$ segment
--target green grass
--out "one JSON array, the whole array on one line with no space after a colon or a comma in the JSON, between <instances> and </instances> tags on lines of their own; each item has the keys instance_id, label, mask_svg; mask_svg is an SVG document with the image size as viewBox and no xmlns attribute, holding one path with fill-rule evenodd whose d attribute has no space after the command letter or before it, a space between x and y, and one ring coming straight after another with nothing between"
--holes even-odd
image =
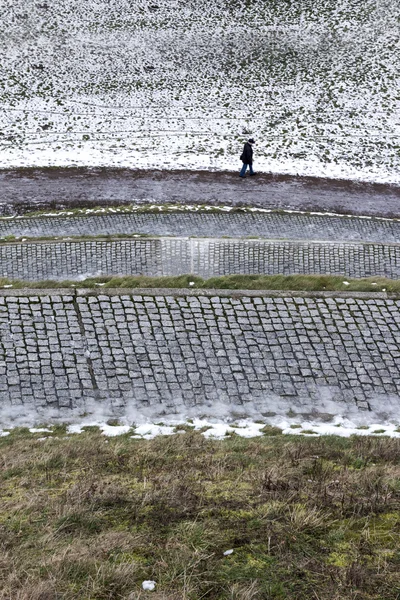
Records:
<instances>
[{"instance_id":1,"label":"green grass","mask_svg":"<svg viewBox=\"0 0 400 600\"><path fill-rule=\"evenodd\" d=\"M154 579L158 586L151 596L159 600L229 600L311 600L396 600L400 593L400 439L355 437L300 438L280 435L246 439L234 435L222 441L208 440L192 429L171 437L160 437L150 441L134 440L127 436L108 438L93 430L71 437L61 430L44 441L20 428L0 440L1 479L0 494L0 545L1 549L0 598L22 600L88 600L144 598L140 583L145 579ZM227 557L222 554L231 547L234 553Z\"/></svg>"},{"instance_id":2,"label":"green grass","mask_svg":"<svg viewBox=\"0 0 400 600\"><path fill-rule=\"evenodd\" d=\"M28 288L35 289L88 288L169 288L259 290L306 291L346 291L378 292L384 289L390 293L400 293L400 280L393 280L377 277L361 279L351 279L343 277L324 275L294 275L286 276L278 275L274 276L260 275L232 275L212 278L205 280L200 277L188 274L174 277L116 276L103 276L87 279L83 281L73 281L69 280L57 281L52 280L33 282L0 278L0 288L10 286L14 289ZM342 281L346 280L350 284L345 286Z\"/></svg>"}]
</instances>

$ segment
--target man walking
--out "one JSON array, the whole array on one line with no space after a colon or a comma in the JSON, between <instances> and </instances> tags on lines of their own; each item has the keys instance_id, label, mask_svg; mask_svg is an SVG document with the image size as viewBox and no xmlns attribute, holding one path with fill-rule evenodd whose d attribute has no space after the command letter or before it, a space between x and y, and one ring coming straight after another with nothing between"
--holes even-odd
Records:
<instances>
[{"instance_id":1,"label":"man walking","mask_svg":"<svg viewBox=\"0 0 400 600\"><path fill-rule=\"evenodd\" d=\"M242 155L241 154L240 159L243 163L243 166L240 172L240 177L244 178L248 166L250 171L250 175L254 175L253 166L252 168L253 160L253 150L252 146L255 142L253 138L251 138L245 143Z\"/></svg>"}]
</instances>

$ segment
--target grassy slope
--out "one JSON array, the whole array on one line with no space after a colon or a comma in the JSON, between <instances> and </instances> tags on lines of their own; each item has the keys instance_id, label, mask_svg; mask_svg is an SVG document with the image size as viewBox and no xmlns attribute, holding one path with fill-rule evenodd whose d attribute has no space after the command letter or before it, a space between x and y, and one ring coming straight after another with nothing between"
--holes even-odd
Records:
<instances>
[{"instance_id":1,"label":"grassy slope","mask_svg":"<svg viewBox=\"0 0 400 600\"><path fill-rule=\"evenodd\" d=\"M22 288L39 289L84 288L94 288L99 290L103 288L182 288L197 289L270 290L305 291L317 291L376 292L385 291L391 293L400 293L400 281L377 277L361 279L351 279L344 276L314 275L267 276L263 275L233 275L217 277L206 280L191 274L173 277L122 276L121 277L103 276L77 281L68 280L64 281L25 281L0 278L0 288L24 289Z\"/></svg>"},{"instance_id":2,"label":"grassy slope","mask_svg":"<svg viewBox=\"0 0 400 600\"><path fill-rule=\"evenodd\" d=\"M396 117L398 98L396 51L398 40L398 5L388 0L303 0L215 0L161 0L157 1L103 0L83 2L6 0L7 18L0 22L0 50L4 55L0 99L8 110L0 120L4 150L23 153L33 163L43 149L52 148L51 164L56 164L65 149L71 148L70 162L84 164L93 153L107 164L144 164L158 156L168 167L183 158L183 165L221 166L236 165L242 142L250 133L258 138L257 154L259 163L273 170L291 168L291 172L315 172L358 173L381 168L394 176L399 162Z\"/></svg>"},{"instance_id":3,"label":"grassy slope","mask_svg":"<svg viewBox=\"0 0 400 600\"><path fill-rule=\"evenodd\" d=\"M135 599L148 595L139 590L143 579L155 579L158 588L151 596L157 600L209 599L356 600L396 600L400 593L400 515L400 440L363 438L326 438L302 440L280 436L250 439L231 437L222 442L207 440L194 431L151 441L136 441L126 436L106 439L94 430L76 437L59 434L42 442L37 440L43 433L32 435L23 430L15 430L9 437L0 439L1 478L0 505L1 558L0 599L31 600L62 598L66 600ZM223 552L232 547L235 553L224 558Z\"/></svg>"}]
</instances>

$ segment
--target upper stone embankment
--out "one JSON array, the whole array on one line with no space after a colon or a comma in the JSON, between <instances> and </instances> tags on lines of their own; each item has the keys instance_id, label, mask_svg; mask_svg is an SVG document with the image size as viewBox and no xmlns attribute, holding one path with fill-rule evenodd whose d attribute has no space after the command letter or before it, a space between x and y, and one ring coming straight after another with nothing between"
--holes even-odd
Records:
<instances>
[{"instance_id":1,"label":"upper stone embankment","mask_svg":"<svg viewBox=\"0 0 400 600\"><path fill-rule=\"evenodd\" d=\"M397 243L400 239L400 219L378 218L369 218L336 214L310 213L295 211L281 211L251 208L232 209L197 206L160 205L151 207L129 206L89 209L81 209L45 212L12 218L0 216L0 241L12 236L34 238L69 236L90 237L90 238L117 235L208 237L217 238L249 238L315 241Z\"/></svg>"}]
</instances>

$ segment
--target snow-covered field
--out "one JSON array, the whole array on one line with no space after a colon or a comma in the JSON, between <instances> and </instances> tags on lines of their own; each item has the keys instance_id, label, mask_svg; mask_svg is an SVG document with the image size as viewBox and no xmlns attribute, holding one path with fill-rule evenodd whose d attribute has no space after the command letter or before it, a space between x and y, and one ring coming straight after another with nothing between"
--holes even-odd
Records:
<instances>
[{"instance_id":1,"label":"snow-covered field","mask_svg":"<svg viewBox=\"0 0 400 600\"><path fill-rule=\"evenodd\" d=\"M256 138L256 164L257 170L400 183L399 127L399 3L388 0L151 0L3 0L0 10L0 167L85 165L154 168L238 169L242 144L250 135Z\"/></svg>"}]
</instances>

